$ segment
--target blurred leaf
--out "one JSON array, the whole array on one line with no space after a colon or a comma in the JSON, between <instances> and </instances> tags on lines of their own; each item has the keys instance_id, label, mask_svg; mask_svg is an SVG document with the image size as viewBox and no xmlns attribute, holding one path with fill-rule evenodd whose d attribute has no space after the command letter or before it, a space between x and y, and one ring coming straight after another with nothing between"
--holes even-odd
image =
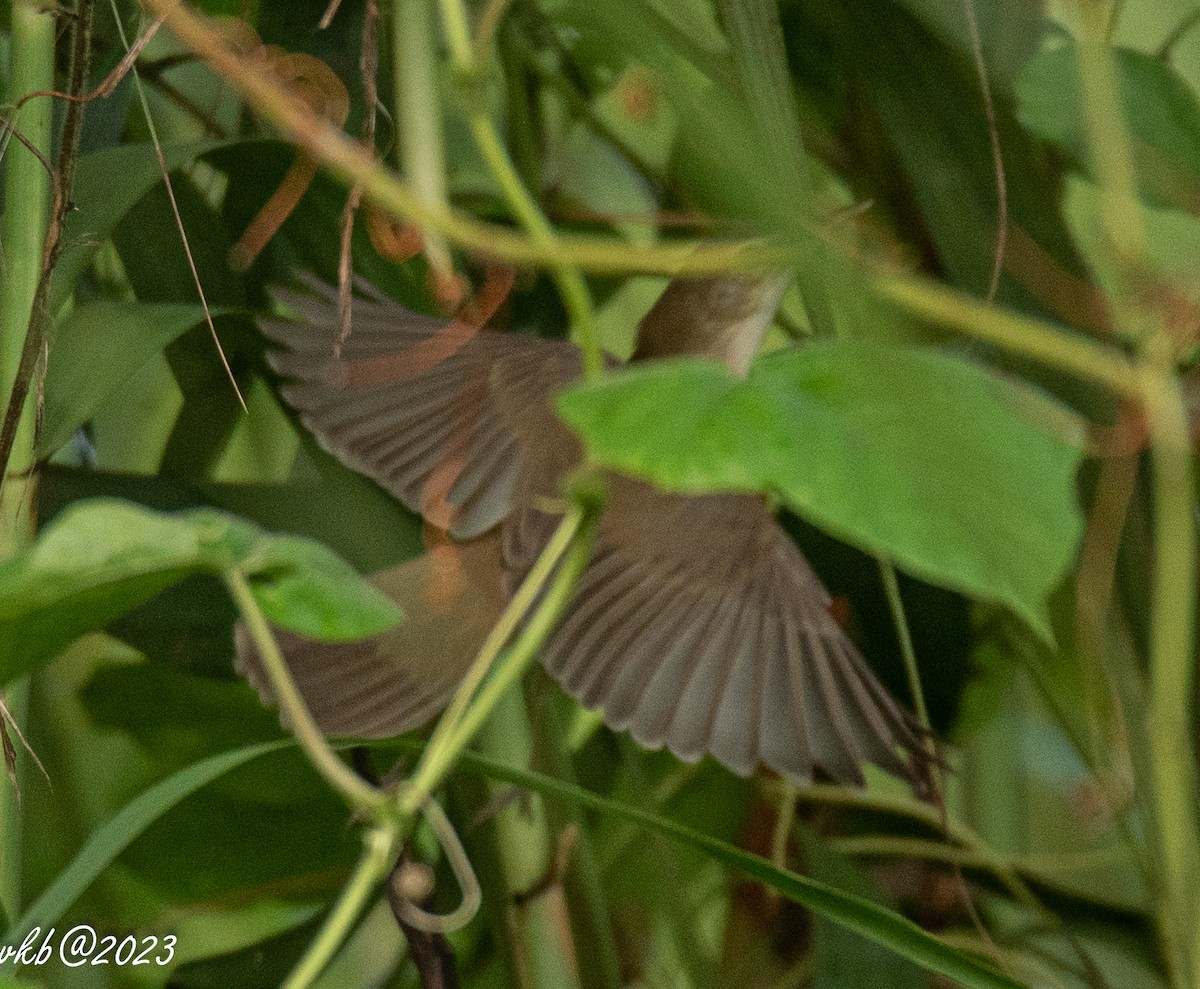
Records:
<instances>
[{"instance_id":1,"label":"blurred leaf","mask_svg":"<svg viewBox=\"0 0 1200 989\"><path fill-rule=\"evenodd\" d=\"M905 960L897 961L890 952L818 914L814 919L813 939L814 989L842 989L849 986L869 986L873 989L928 989L929 979L919 968ZM851 862L836 855L815 835L801 828L802 844L810 873L814 879L856 896L894 908L885 902L867 874Z\"/></svg>"},{"instance_id":2,"label":"blurred leaf","mask_svg":"<svg viewBox=\"0 0 1200 989\"><path fill-rule=\"evenodd\" d=\"M139 304L104 298L75 308L57 330L46 374L43 431L39 439L40 454L46 456L61 447L90 417L98 405L136 375L148 359L204 317L200 305ZM106 359L97 362L95 354L102 351Z\"/></svg>"},{"instance_id":3,"label":"blurred leaf","mask_svg":"<svg viewBox=\"0 0 1200 989\"><path fill-rule=\"evenodd\" d=\"M112 231L112 239L121 259L124 271L138 299L144 302L191 302L197 298L197 278L210 305L241 306L244 302L243 277L229 267L230 235L217 210L196 181L181 171L172 176L172 189L169 195L164 182L153 185L131 206Z\"/></svg>"},{"instance_id":4,"label":"blurred leaf","mask_svg":"<svg viewBox=\"0 0 1200 989\"><path fill-rule=\"evenodd\" d=\"M238 909L265 898L296 903L314 903L331 895L355 859L354 833L346 829L346 807L321 781L300 749L290 748L254 761L220 778L184 804L170 810L123 852L120 863L172 905L197 904L206 909ZM215 679L183 673L160 663L150 662L98 670L78 694L91 723L107 732L118 732L132 739L162 776L232 746L250 745L281 737L277 714L265 708L243 679Z\"/></svg>"},{"instance_id":5,"label":"blurred leaf","mask_svg":"<svg viewBox=\"0 0 1200 989\"><path fill-rule=\"evenodd\" d=\"M459 758L462 768L547 796L567 800L593 811L620 817L701 850L710 857L781 893L787 898L921 966L944 975L971 989L1027 989L1022 985L963 952L951 948L903 916L867 900L778 867L766 859L640 808L608 799L567 783L505 765L467 751Z\"/></svg>"},{"instance_id":6,"label":"blurred leaf","mask_svg":"<svg viewBox=\"0 0 1200 989\"><path fill-rule=\"evenodd\" d=\"M321 929L324 919L316 918L294 928L242 949L182 966L172 974L171 989L226 989L232 985L241 989L274 989L284 983L288 975Z\"/></svg>"},{"instance_id":7,"label":"blurred leaf","mask_svg":"<svg viewBox=\"0 0 1200 989\"><path fill-rule=\"evenodd\" d=\"M135 144L102 149L80 156L75 170L73 196L76 208L68 217L64 236L67 247L55 269L54 286L54 307L72 292L79 274L86 268L99 244L107 239L126 212L149 190L162 180L161 168L153 146L149 144ZM164 145L162 151L168 170L174 169L219 146L221 142L208 140Z\"/></svg>"},{"instance_id":8,"label":"blurred leaf","mask_svg":"<svg viewBox=\"0 0 1200 989\"><path fill-rule=\"evenodd\" d=\"M1112 53L1118 88L1125 111L1125 123L1131 138L1139 191L1153 204L1176 206L1200 214L1200 106L1193 90L1168 62L1129 49L1119 48ZM1021 119L1032 132L1066 152L1082 168L1094 177L1095 171L1085 127L1076 45L1062 37L1055 46L1032 58L1019 77L1016 92Z\"/></svg>"},{"instance_id":9,"label":"blurred leaf","mask_svg":"<svg viewBox=\"0 0 1200 989\"><path fill-rule=\"evenodd\" d=\"M215 739L221 740L220 748L236 745L249 745L278 738L280 731L277 714L265 708L243 680L220 680L188 674L159 662L146 662L99 669L80 691L79 698L92 722L102 727L124 732L161 765L174 767L194 762L212 754ZM279 792L269 795L277 800Z\"/></svg>"},{"instance_id":10,"label":"blurred leaf","mask_svg":"<svg viewBox=\"0 0 1200 989\"><path fill-rule=\"evenodd\" d=\"M861 201L870 200L872 224L886 224L889 235L902 242L913 256L939 267L953 283L980 295L988 291L995 263L999 212L996 167L976 71L968 58L947 47L909 11L891 0L811 0L785 4L781 11L791 62L803 92L818 106L836 166ZM1057 208L1055 173L998 93L994 103L996 131L1003 158L1008 224L1021 233L1011 235L997 295L999 302L1044 315L1061 301L1046 291L1042 270L1051 264L1076 277L1083 272ZM1082 320L1081 313L1067 306L1062 319ZM961 8L954 11L962 30L966 28ZM852 281L842 291L861 292Z\"/></svg>"},{"instance_id":11,"label":"blurred leaf","mask_svg":"<svg viewBox=\"0 0 1200 989\"><path fill-rule=\"evenodd\" d=\"M150 788L132 801L91 836L72 862L27 910L5 935L6 943L18 942L31 928L55 923L77 898L132 841L165 812L208 783L232 769L266 753L280 750L290 745L291 741L276 741L238 749L208 758L177 773Z\"/></svg>"},{"instance_id":12,"label":"blurred leaf","mask_svg":"<svg viewBox=\"0 0 1200 989\"><path fill-rule=\"evenodd\" d=\"M1015 76L1033 53L1048 25L1043 4L1002 1L993 3L974 3L974 13L977 19L982 50L993 94L1001 98L1009 92ZM962 0L899 0L900 4L923 23L945 44L955 49L963 60L973 59L969 29Z\"/></svg>"},{"instance_id":13,"label":"blurred leaf","mask_svg":"<svg viewBox=\"0 0 1200 989\"><path fill-rule=\"evenodd\" d=\"M1065 412L1030 390L947 354L854 342L820 344L770 355L757 362L743 381L716 364L700 360L671 361L614 374L596 384L577 385L559 397L560 412L585 439L598 462L678 491L779 492L787 506L850 543L890 559L918 577L1011 607L1045 638L1051 638L1046 599L1072 559L1083 526L1074 491L1074 479L1082 454Z\"/></svg>"},{"instance_id":14,"label":"blurred leaf","mask_svg":"<svg viewBox=\"0 0 1200 989\"><path fill-rule=\"evenodd\" d=\"M260 605L275 624L310 637L336 641L371 634L388 628L399 618L395 606L328 549L303 538L268 535L249 523L206 509L166 516L123 501L99 499L70 507L44 531L31 549L0 564L0 683L5 683L55 654L84 632L99 629L169 586L194 573L224 574L237 567L247 574Z\"/></svg>"}]
</instances>

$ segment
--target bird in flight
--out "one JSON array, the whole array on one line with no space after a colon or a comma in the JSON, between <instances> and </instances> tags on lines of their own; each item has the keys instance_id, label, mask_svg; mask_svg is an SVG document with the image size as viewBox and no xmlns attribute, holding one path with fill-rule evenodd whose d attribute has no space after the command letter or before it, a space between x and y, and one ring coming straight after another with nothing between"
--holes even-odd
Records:
<instances>
[{"instance_id":1,"label":"bird in flight","mask_svg":"<svg viewBox=\"0 0 1200 989\"><path fill-rule=\"evenodd\" d=\"M276 296L296 317L264 319L260 327L275 346L268 360L283 379L282 394L323 447L453 537L459 577L446 592L436 551L374 576L373 583L396 600L408 618L392 630L358 642L329 645L278 632L288 666L318 725L330 736L390 737L428 722L447 704L506 602L537 559L559 520L552 507L564 480L584 462L583 446L554 412L555 394L581 376L581 354L572 343L496 331L415 313L359 282L350 334L340 341L337 290L309 279L300 290L279 290ZM829 610L830 597L810 565L776 521L764 497L744 494L675 495L643 481L610 472L593 554L561 619L541 650L541 662L567 693L649 749L665 747L687 762L707 754L743 776L762 764L801 784L819 777L861 786L863 763L873 763L924 791L929 757L911 718L888 694ZM632 363L686 354L711 357L743 375L757 351L787 282L779 277L676 278L640 323ZM238 633L238 666L269 703L271 693L246 635Z\"/></svg>"}]
</instances>

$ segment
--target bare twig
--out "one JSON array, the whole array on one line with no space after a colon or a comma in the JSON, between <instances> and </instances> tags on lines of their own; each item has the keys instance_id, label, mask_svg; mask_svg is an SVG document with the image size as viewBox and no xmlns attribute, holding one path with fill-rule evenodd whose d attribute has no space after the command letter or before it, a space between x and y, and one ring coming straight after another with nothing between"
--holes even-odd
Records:
<instances>
[{"instance_id":1,"label":"bare twig","mask_svg":"<svg viewBox=\"0 0 1200 989\"><path fill-rule=\"evenodd\" d=\"M0 158L2 160L8 137L15 137L39 162L53 179L54 171L53 166L49 160L14 124L12 119L0 115Z\"/></svg>"},{"instance_id":2,"label":"bare twig","mask_svg":"<svg viewBox=\"0 0 1200 989\"><path fill-rule=\"evenodd\" d=\"M236 397L244 412L248 411L245 400L238 385L216 330L188 237L185 230L161 144L137 70L133 68L135 85L158 162L174 219L178 230L189 269L196 289L206 322L222 365L234 391ZM132 51L114 0L110 1L119 35L128 52ZM156 24L160 24L166 18L160 17ZM144 46L146 41L139 39Z\"/></svg>"},{"instance_id":3,"label":"bare twig","mask_svg":"<svg viewBox=\"0 0 1200 989\"><path fill-rule=\"evenodd\" d=\"M341 5L341 0L330 0L325 12L320 20L318 24L318 29L323 30L327 29L336 15Z\"/></svg>"},{"instance_id":4,"label":"bare twig","mask_svg":"<svg viewBox=\"0 0 1200 989\"><path fill-rule=\"evenodd\" d=\"M996 118L996 114L978 24L975 0L963 0L972 54L981 90L987 123L997 194L997 228L992 273L986 300L991 304L995 301L1004 264L1008 226L1008 200L1006 176Z\"/></svg>"},{"instance_id":5,"label":"bare twig","mask_svg":"<svg viewBox=\"0 0 1200 989\"><path fill-rule=\"evenodd\" d=\"M160 16L147 28L127 50L125 55L103 81L87 94L42 90L26 94L17 105L18 109L34 97L51 97L74 103L87 103L99 98L109 97L131 69L140 54L153 38L164 22ZM166 63L167 59L162 59L158 64ZM185 58L194 58L190 53ZM75 17L80 17L78 12Z\"/></svg>"},{"instance_id":6,"label":"bare twig","mask_svg":"<svg viewBox=\"0 0 1200 989\"><path fill-rule=\"evenodd\" d=\"M366 0L363 21L360 60L365 106L362 141L367 150L374 156L378 97L377 79L378 63L378 34L379 12L378 0ZM363 195L363 187L359 182L352 186L343 211L341 223L341 244L338 273L339 315L339 328L335 356L340 356L341 347L350 335L352 318L352 240L355 220ZM339 0L334 0L330 10L335 9Z\"/></svg>"}]
</instances>

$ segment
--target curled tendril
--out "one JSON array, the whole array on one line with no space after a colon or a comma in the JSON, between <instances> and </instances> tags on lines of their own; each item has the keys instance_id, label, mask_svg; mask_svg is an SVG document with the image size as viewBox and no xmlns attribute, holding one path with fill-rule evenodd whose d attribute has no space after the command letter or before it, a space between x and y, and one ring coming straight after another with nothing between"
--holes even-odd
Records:
<instances>
[{"instance_id":1,"label":"curled tendril","mask_svg":"<svg viewBox=\"0 0 1200 989\"><path fill-rule=\"evenodd\" d=\"M457 833L444 811L431 796L421 803L420 812L436 836L445 854L461 893L461 900L458 906L446 913L437 913L424 910L405 894L402 884L392 883L392 889L395 894L393 906L398 917L403 923L426 933L448 934L463 928L478 912L482 899L481 887Z\"/></svg>"}]
</instances>

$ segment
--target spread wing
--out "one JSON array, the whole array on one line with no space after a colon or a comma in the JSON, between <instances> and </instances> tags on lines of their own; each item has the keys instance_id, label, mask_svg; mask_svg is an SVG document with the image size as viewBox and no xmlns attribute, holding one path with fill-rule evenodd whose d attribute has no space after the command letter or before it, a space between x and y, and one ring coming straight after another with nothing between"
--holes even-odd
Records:
<instances>
[{"instance_id":1,"label":"spread wing","mask_svg":"<svg viewBox=\"0 0 1200 989\"><path fill-rule=\"evenodd\" d=\"M707 753L745 775L761 762L798 781L810 781L817 769L839 781L861 783L861 764L871 761L921 787L926 777L925 753L906 713L890 698L828 610L829 598L816 575L758 497L732 495L678 496L614 474L593 558L541 659L568 692L649 748L665 746L688 761ZM336 357L337 305L334 290L314 284L310 293L279 293L302 320L264 322L263 331L284 347L270 361L289 380L282 393L326 448L427 516L442 495L454 510L452 532L465 539L501 526L496 540L476 540L475 573L506 595L528 571L556 523L539 498L558 496L561 478L581 460L580 445L551 411L554 391L578 374L578 353L567 344L472 329L418 315L373 293L355 302L353 331ZM288 639L288 659L323 728L335 733L377 735L412 727L441 709L475 650L500 606L494 603L467 611L461 626L406 626L363 644L332 647ZM400 597L413 573L391 582ZM419 601L405 610L420 615Z\"/></svg>"},{"instance_id":2,"label":"spread wing","mask_svg":"<svg viewBox=\"0 0 1200 989\"><path fill-rule=\"evenodd\" d=\"M707 753L743 776L762 763L798 782L812 781L815 769L841 782L862 784L861 764L870 761L924 789L928 770L925 751L907 713L889 696L829 611L829 597L818 578L759 497L731 495L677 497L633 480L609 477L609 500L600 523L595 554L562 621L543 650L542 662L568 693L588 707L601 709L609 727L629 731L643 747L665 747L689 762ZM554 519L530 508L511 517L504 526L522 535L508 540L506 560L510 585L521 575L510 568L531 562L521 544L537 543L531 534L553 528Z\"/></svg>"},{"instance_id":3,"label":"spread wing","mask_svg":"<svg viewBox=\"0 0 1200 989\"><path fill-rule=\"evenodd\" d=\"M578 372L576 348L566 343L476 329L452 320L439 320L413 312L360 284L361 295L354 300L352 331L338 349L339 321L336 289L310 280L307 291L277 290L275 296L297 314L298 320L262 320L263 333L283 347L268 354L272 368L288 379L281 392L322 446L356 471L371 477L413 510L433 516L443 498L452 510L451 517L430 519L456 537L468 539L490 530L508 514L520 459L511 417ZM492 388L492 371L499 362L506 370L503 390Z\"/></svg>"}]
</instances>

